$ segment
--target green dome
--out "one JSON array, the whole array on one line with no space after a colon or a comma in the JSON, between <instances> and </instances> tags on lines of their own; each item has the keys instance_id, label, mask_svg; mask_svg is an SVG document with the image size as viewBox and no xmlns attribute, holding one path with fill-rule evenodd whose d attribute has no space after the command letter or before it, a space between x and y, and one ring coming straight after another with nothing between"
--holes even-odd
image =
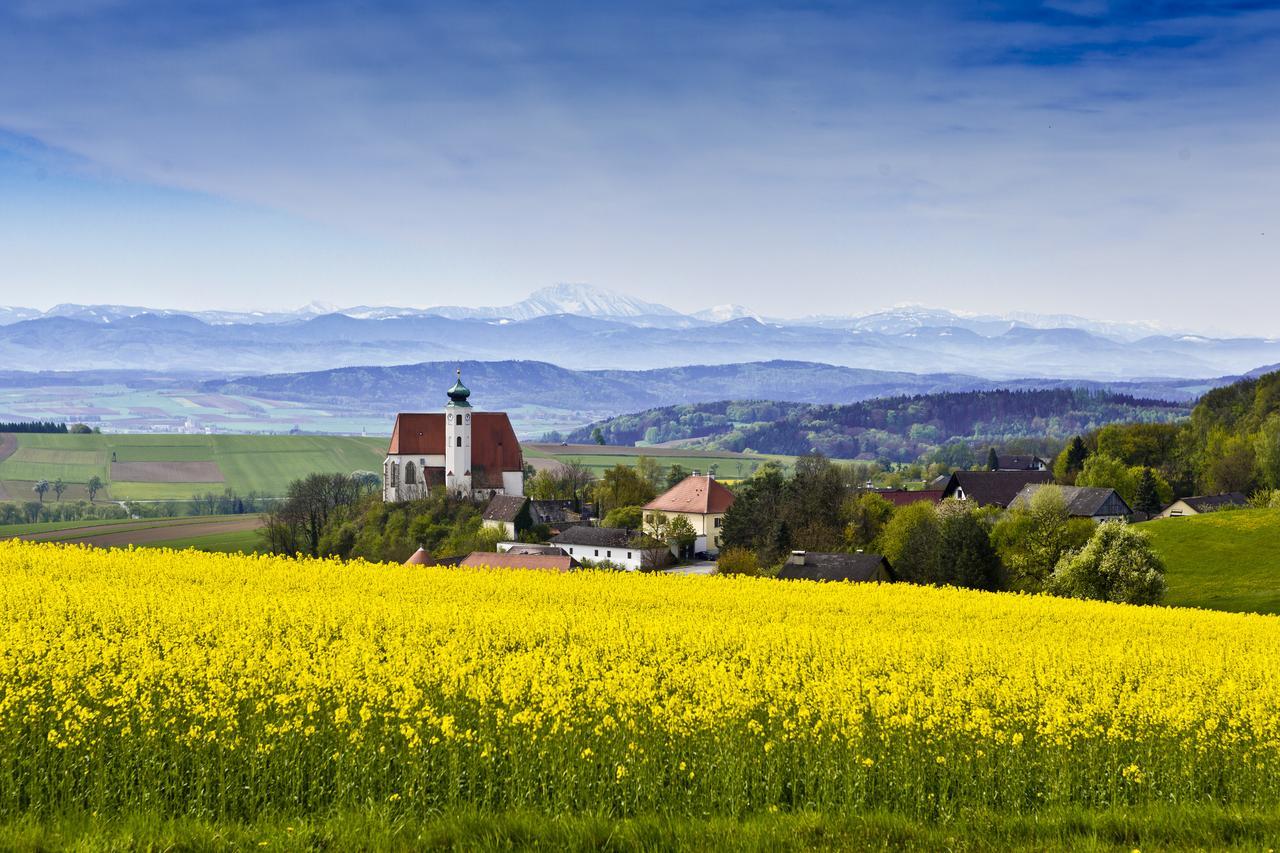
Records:
<instances>
[{"instance_id":1,"label":"green dome","mask_svg":"<svg viewBox=\"0 0 1280 853\"><path fill-rule=\"evenodd\" d=\"M470 391L461 381L459 368L458 373L458 377L455 383L447 392L452 404L454 405L469 406L467 399L470 395Z\"/></svg>"}]
</instances>

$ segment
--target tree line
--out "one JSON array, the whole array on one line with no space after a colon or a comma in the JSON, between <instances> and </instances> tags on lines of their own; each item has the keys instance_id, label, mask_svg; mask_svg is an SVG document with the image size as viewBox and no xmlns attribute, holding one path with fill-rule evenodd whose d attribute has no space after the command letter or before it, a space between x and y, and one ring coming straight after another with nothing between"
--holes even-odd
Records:
<instances>
[{"instance_id":1,"label":"tree line","mask_svg":"<svg viewBox=\"0 0 1280 853\"><path fill-rule=\"evenodd\" d=\"M1037 450L1057 449L1071 435L1086 433L1112 422L1170 422L1187 416L1185 405L1081 388L956 392L872 399L844 405L787 403L764 401L726 401L665 407L617 417L582 428L568 436L570 442L587 441L595 437L610 444L655 443L674 440L700 439L703 446L725 450L800 455L818 451L829 457L850 459L867 456L887 462L932 461L947 445L958 443L966 448L1021 439L1041 442Z\"/></svg>"},{"instance_id":2,"label":"tree line","mask_svg":"<svg viewBox=\"0 0 1280 853\"><path fill-rule=\"evenodd\" d=\"M67 434L70 430L65 422L39 421L19 421L17 422L0 422L0 433L22 433Z\"/></svg>"}]
</instances>

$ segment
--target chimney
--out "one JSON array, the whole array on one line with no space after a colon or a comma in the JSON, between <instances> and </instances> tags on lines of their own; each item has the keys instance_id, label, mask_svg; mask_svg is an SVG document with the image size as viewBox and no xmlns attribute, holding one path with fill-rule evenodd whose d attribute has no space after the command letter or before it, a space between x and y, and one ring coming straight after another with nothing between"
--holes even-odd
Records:
<instances>
[{"instance_id":1,"label":"chimney","mask_svg":"<svg viewBox=\"0 0 1280 853\"><path fill-rule=\"evenodd\" d=\"M806 551L802 550L793 550L790 557L787 562L791 565L805 566Z\"/></svg>"}]
</instances>

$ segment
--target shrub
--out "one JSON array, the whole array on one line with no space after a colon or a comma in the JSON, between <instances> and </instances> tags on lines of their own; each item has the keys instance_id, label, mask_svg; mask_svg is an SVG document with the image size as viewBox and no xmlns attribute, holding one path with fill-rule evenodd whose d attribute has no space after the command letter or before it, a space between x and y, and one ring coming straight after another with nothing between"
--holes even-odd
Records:
<instances>
[{"instance_id":1,"label":"shrub","mask_svg":"<svg viewBox=\"0 0 1280 853\"><path fill-rule=\"evenodd\" d=\"M756 554L751 550L740 547L730 547L721 552L717 561L717 570L718 574L733 575L759 576L761 572L761 567Z\"/></svg>"},{"instance_id":2,"label":"shrub","mask_svg":"<svg viewBox=\"0 0 1280 853\"><path fill-rule=\"evenodd\" d=\"M1165 568L1160 558L1151 548L1148 535L1122 522L1110 522L1100 525L1082 551L1062 558L1049 580L1048 589L1053 595L1134 604L1154 604L1159 602L1165 593Z\"/></svg>"}]
</instances>

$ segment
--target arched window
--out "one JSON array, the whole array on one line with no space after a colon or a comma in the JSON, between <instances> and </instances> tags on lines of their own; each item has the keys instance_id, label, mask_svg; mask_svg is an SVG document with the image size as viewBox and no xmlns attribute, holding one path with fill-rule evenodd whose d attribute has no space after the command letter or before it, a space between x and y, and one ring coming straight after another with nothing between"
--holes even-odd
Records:
<instances>
[{"instance_id":1,"label":"arched window","mask_svg":"<svg viewBox=\"0 0 1280 853\"><path fill-rule=\"evenodd\" d=\"M394 460L389 462L389 476L390 486L394 488L394 487L398 486L398 463Z\"/></svg>"},{"instance_id":2,"label":"arched window","mask_svg":"<svg viewBox=\"0 0 1280 853\"><path fill-rule=\"evenodd\" d=\"M410 462L405 463L405 469L404 476L406 485L412 485L416 483L416 469L414 463Z\"/></svg>"}]
</instances>

